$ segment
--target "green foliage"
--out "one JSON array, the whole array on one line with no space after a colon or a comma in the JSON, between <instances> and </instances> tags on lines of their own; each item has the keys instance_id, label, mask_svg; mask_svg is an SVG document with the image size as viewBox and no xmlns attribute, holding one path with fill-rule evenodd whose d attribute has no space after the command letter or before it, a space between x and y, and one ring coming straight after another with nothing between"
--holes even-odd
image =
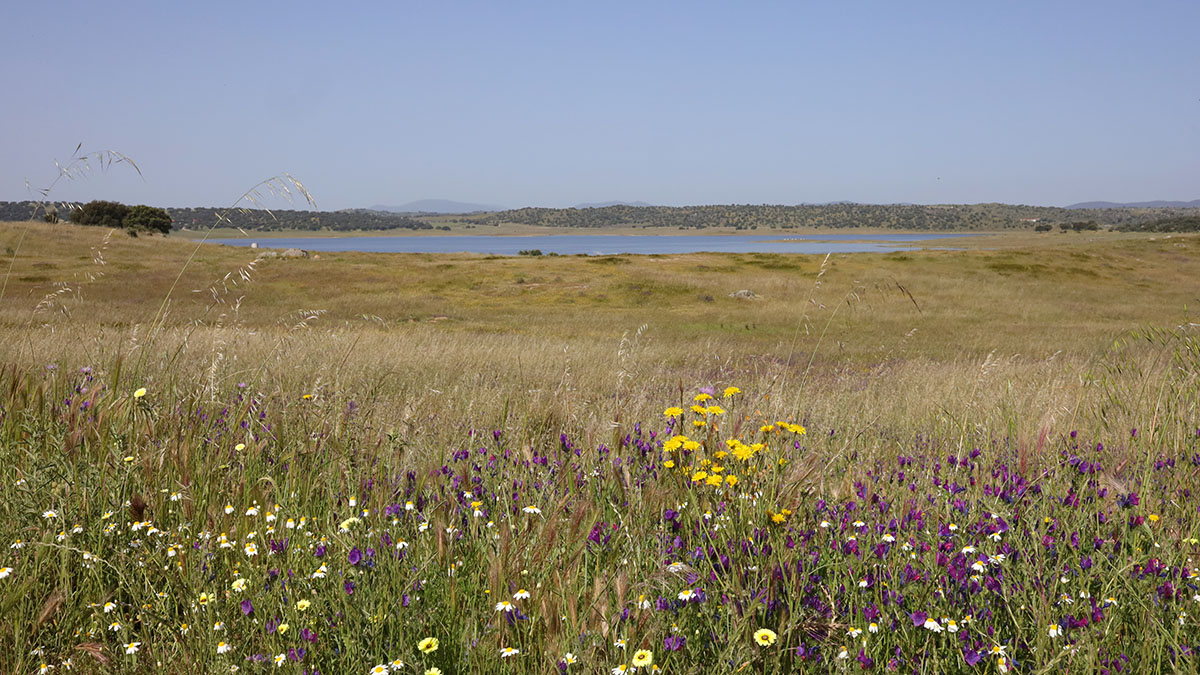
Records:
<instances>
[{"instance_id":1,"label":"green foliage","mask_svg":"<svg viewBox=\"0 0 1200 675\"><path fill-rule=\"evenodd\" d=\"M123 222L124 226L130 229L156 231L164 234L169 233L172 225L172 219L165 209L143 205L137 205L131 207Z\"/></svg>"},{"instance_id":2,"label":"green foliage","mask_svg":"<svg viewBox=\"0 0 1200 675\"><path fill-rule=\"evenodd\" d=\"M860 228L932 230L938 231L1028 229L1043 232L1057 224L1061 229L1079 231L1108 227L1130 231L1191 231L1197 228L1196 209L1175 207L1079 209L1000 204L950 205L876 205L843 203L818 205L721 205L682 207L639 207L622 205L582 209L525 208L481 215L455 216L421 215L416 217L362 209L352 209L330 212L287 210L192 208L170 208L166 211L180 228L201 229L214 225L253 231L299 231L450 230L446 222L461 224L467 229L505 224L581 228L633 227L695 229L726 227L741 231L756 230L759 226L780 229L815 228L852 229ZM0 202L0 220L19 221L42 217L45 207L41 202Z\"/></svg>"},{"instance_id":3,"label":"green foliage","mask_svg":"<svg viewBox=\"0 0 1200 675\"><path fill-rule=\"evenodd\" d=\"M529 249L525 250L520 250L517 255L526 256L542 256L543 252L539 249Z\"/></svg>"},{"instance_id":4,"label":"green foliage","mask_svg":"<svg viewBox=\"0 0 1200 675\"><path fill-rule=\"evenodd\" d=\"M101 200L96 200L72 209L70 213L70 219L74 224L117 228L123 226L124 219L129 213L129 207L121 203Z\"/></svg>"},{"instance_id":5,"label":"green foliage","mask_svg":"<svg viewBox=\"0 0 1200 675\"><path fill-rule=\"evenodd\" d=\"M1123 225L1117 229L1122 231L1143 232L1193 232L1200 231L1200 215L1192 215L1169 218L1165 218L1144 223Z\"/></svg>"},{"instance_id":6,"label":"green foliage","mask_svg":"<svg viewBox=\"0 0 1200 675\"><path fill-rule=\"evenodd\" d=\"M220 227L231 227L251 231L273 231L290 230L313 231L361 231L402 229L413 230L431 230L435 227L427 222L410 217L383 212L354 209L330 212L287 210L238 209L232 212L226 209L204 208L173 208L168 210L178 226L186 229L205 229L216 223Z\"/></svg>"},{"instance_id":7,"label":"green foliage","mask_svg":"<svg viewBox=\"0 0 1200 675\"><path fill-rule=\"evenodd\" d=\"M738 230L754 229L759 226L785 229L808 228L855 229L860 228L931 230L937 231L1026 229L1052 223L1075 223L1081 216L1091 223L1113 226L1129 223L1143 223L1164 217L1192 213L1196 209L1158 208L1072 209L1001 204L947 205L881 205L839 203L818 205L722 205L675 207L638 207L622 205L582 209L525 208L489 214L475 221L483 225L518 224L549 227L596 228L620 226L629 227L695 229L726 227Z\"/></svg>"}]
</instances>

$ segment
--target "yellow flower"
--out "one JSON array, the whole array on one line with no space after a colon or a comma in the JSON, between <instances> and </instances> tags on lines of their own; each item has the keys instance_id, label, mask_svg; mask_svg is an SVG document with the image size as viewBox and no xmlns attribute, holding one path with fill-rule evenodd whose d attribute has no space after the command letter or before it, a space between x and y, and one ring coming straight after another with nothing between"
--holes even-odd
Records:
<instances>
[{"instance_id":1,"label":"yellow flower","mask_svg":"<svg viewBox=\"0 0 1200 675\"><path fill-rule=\"evenodd\" d=\"M760 646L765 647L773 645L777 640L778 637L776 633L769 629L764 628L757 630L754 634L754 639Z\"/></svg>"},{"instance_id":2,"label":"yellow flower","mask_svg":"<svg viewBox=\"0 0 1200 675\"><path fill-rule=\"evenodd\" d=\"M707 414L708 409L703 406L697 405L692 405L690 409L694 413L698 415L703 415Z\"/></svg>"},{"instance_id":3,"label":"yellow flower","mask_svg":"<svg viewBox=\"0 0 1200 675\"><path fill-rule=\"evenodd\" d=\"M701 393L694 396L694 401L698 403L706 401L712 399L712 395L705 393Z\"/></svg>"},{"instance_id":4,"label":"yellow flower","mask_svg":"<svg viewBox=\"0 0 1200 675\"><path fill-rule=\"evenodd\" d=\"M677 417L683 414L682 408L672 406L666 409L663 414L667 417Z\"/></svg>"},{"instance_id":5,"label":"yellow flower","mask_svg":"<svg viewBox=\"0 0 1200 675\"><path fill-rule=\"evenodd\" d=\"M668 460L663 463L664 468L670 469L674 467L675 463L670 460Z\"/></svg>"},{"instance_id":6,"label":"yellow flower","mask_svg":"<svg viewBox=\"0 0 1200 675\"><path fill-rule=\"evenodd\" d=\"M285 634L290 627L288 623L282 623L278 626L277 630L280 635Z\"/></svg>"},{"instance_id":7,"label":"yellow flower","mask_svg":"<svg viewBox=\"0 0 1200 675\"><path fill-rule=\"evenodd\" d=\"M436 667L429 667L424 673L424 675L442 675L442 671Z\"/></svg>"},{"instance_id":8,"label":"yellow flower","mask_svg":"<svg viewBox=\"0 0 1200 675\"><path fill-rule=\"evenodd\" d=\"M1159 520L1159 516L1155 514L1151 514L1146 518L1151 522L1156 522Z\"/></svg>"},{"instance_id":9,"label":"yellow flower","mask_svg":"<svg viewBox=\"0 0 1200 675\"><path fill-rule=\"evenodd\" d=\"M707 485L715 487L722 485L723 479L718 475L710 475L706 480Z\"/></svg>"},{"instance_id":10,"label":"yellow flower","mask_svg":"<svg viewBox=\"0 0 1200 675\"><path fill-rule=\"evenodd\" d=\"M779 524L783 524L786 520L786 516L781 513L775 513L771 515L771 519L774 523Z\"/></svg>"},{"instance_id":11,"label":"yellow flower","mask_svg":"<svg viewBox=\"0 0 1200 675\"><path fill-rule=\"evenodd\" d=\"M314 397L313 396L312 394L305 394L302 396L302 400L310 400Z\"/></svg>"},{"instance_id":12,"label":"yellow flower","mask_svg":"<svg viewBox=\"0 0 1200 675\"><path fill-rule=\"evenodd\" d=\"M693 474L691 478L692 482L698 483L704 481L708 476L707 472L703 471L698 471Z\"/></svg>"},{"instance_id":13,"label":"yellow flower","mask_svg":"<svg viewBox=\"0 0 1200 675\"><path fill-rule=\"evenodd\" d=\"M683 449L686 451L693 452L697 451L700 447L700 443L696 441L692 440L688 440L683 443Z\"/></svg>"},{"instance_id":14,"label":"yellow flower","mask_svg":"<svg viewBox=\"0 0 1200 675\"><path fill-rule=\"evenodd\" d=\"M295 606L297 610L302 612L306 610L311 606L311 602L306 599L302 599L297 601Z\"/></svg>"},{"instance_id":15,"label":"yellow flower","mask_svg":"<svg viewBox=\"0 0 1200 675\"><path fill-rule=\"evenodd\" d=\"M438 649L439 643L438 639L435 637L427 637L419 642L417 646L419 650L426 654L432 653Z\"/></svg>"},{"instance_id":16,"label":"yellow flower","mask_svg":"<svg viewBox=\"0 0 1200 675\"><path fill-rule=\"evenodd\" d=\"M728 485L732 487L736 485L738 481L738 476L730 474L732 475L727 475L725 480Z\"/></svg>"},{"instance_id":17,"label":"yellow flower","mask_svg":"<svg viewBox=\"0 0 1200 675\"><path fill-rule=\"evenodd\" d=\"M726 388L723 392L723 398L731 398L735 395L741 393L740 389L734 386Z\"/></svg>"},{"instance_id":18,"label":"yellow flower","mask_svg":"<svg viewBox=\"0 0 1200 675\"><path fill-rule=\"evenodd\" d=\"M633 666L638 667L647 667L653 663L653 653L649 650L643 649L635 652L632 659Z\"/></svg>"},{"instance_id":19,"label":"yellow flower","mask_svg":"<svg viewBox=\"0 0 1200 675\"><path fill-rule=\"evenodd\" d=\"M706 410L707 413L713 415L721 415L725 413L725 410L719 406L713 405L714 406L709 406Z\"/></svg>"},{"instance_id":20,"label":"yellow flower","mask_svg":"<svg viewBox=\"0 0 1200 675\"><path fill-rule=\"evenodd\" d=\"M146 388L142 387L137 389L133 394L134 398L140 398L146 395L147 391Z\"/></svg>"}]
</instances>

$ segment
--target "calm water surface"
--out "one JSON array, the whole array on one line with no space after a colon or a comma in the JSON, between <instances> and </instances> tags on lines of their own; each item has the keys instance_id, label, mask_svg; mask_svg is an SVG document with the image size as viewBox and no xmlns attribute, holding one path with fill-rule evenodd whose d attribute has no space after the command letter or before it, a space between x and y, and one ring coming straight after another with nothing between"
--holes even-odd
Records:
<instances>
[{"instance_id":1,"label":"calm water surface","mask_svg":"<svg viewBox=\"0 0 1200 675\"><path fill-rule=\"evenodd\" d=\"M563 255L664 254L701 252L818 254L910 250L927 247L926 242L934 242L940 247L950 239L975 235L962 233L890 234L834 234L805 236L763 235L573 235L500 236L490 235L338 237L318 238L262 238L211 239L213 243L242 246L257 242L260 247L277 249L292 248L314 251L449 253L465 252L498 255L516 255L523 250L539 249L545 254L554 253Z\"/></svg>"}]
</instances>

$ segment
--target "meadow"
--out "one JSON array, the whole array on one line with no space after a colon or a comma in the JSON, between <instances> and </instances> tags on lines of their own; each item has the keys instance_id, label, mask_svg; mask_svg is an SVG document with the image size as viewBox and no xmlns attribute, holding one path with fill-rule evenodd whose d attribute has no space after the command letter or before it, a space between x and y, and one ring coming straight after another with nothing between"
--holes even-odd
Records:
<instances>
[{"instance_id":1,"label":"meadow","mask_svg":"<svg viewBox=\"0 0 1200 675\"><path fill-rule=\"evenodd\" d=\"M0 671L406 673L842 672L1195 672L1200 631L1200 521L1191 493L1200 469L1200 347L1196 313L1200 236L1143 234L995 235L966 250L815 256L765 254L512 258L466 255L330 253L306 259L266 258L258 251L58 224L0 223L0 462L6 464L0 495Z\"/></svg>"}]
</instances>

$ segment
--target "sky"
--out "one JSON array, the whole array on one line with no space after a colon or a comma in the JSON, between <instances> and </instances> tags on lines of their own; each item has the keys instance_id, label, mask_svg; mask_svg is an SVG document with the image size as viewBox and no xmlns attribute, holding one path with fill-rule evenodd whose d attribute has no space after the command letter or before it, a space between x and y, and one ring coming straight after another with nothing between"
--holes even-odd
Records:
<instances>
[{"instance_id":1,"label":"sky","mask_svg":"<svg viewBox=\"0 0 1200 675\"><path fill-rule=\"evenodd\" d=\"M1127 201L1200 199L1200 3L1155 1L857 2L316 2L12 2L0 8L0 200L28 200L47 187L53 201L113 200L162 206L230 206L261 181L286 173L301 181L323 211L442 198L518 208L622 200L668 205L853 202L1067 204L1092 200ZM91 169L55 180L79 143ZM110 151L132 159L141 174L122 162L103 169L93 155Z\"/></svg>"}]
</instances>

